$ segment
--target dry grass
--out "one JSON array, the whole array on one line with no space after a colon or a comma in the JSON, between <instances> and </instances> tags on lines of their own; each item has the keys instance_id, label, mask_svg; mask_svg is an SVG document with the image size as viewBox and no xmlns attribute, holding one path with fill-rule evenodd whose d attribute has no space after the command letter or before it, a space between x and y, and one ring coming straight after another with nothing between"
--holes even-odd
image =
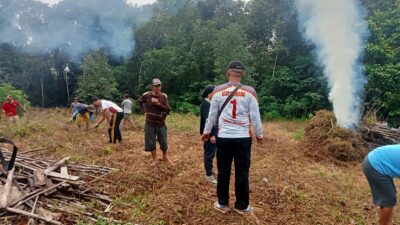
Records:
<instances>
[{"instance_id":1,"label":"dry grass","mask_svg":"<svg viewBox=\"0 0 400 225\"><path fill-rule=\"evenodd\" d=\"M216 198L215 188L205 181L202 159L202 147L198 133L198 120L195 116L173 114L168 118L170 153L173 165L160 162L157 166L150 166L150 157L143 150L143 116L134 116L135 128L123 132L124 143L120 145L108 145L105 127L87 132L80 132L73 124L69 124L64 111L59 109L49 110L31 109L27 119L15 128L1 123L0 128L2 133L10 136L25 150L46 146L46 151L39 152L43 157L56 158L69 155L76 161L118 168L119 171L107 177L107 181L98 181L97 187L109 193L115 198L115 206L107 216L133 224L144 224L148 225L163 224L294 224L373 224L377 220L376 209L364 210L365 206L370 207L369 187L361 172L358 163L350 163L345 167L339 167L329 162L317 162L305 156L299 144L305 124L297 122L270 122L265 124L266 142L262 145L253 146L250 182L251 194L251 203L255 208L254 216L245 217L232 213L222 215L212 209L212 205ZM91 224L83 218L75 218L71 216L66 219L65 224ZM400 212L395 215L396 224L400 224ZM98 224L111 224L99 220ZM268 176L268 184L262 180ZM232 185L232 201L235 199Z\"/></svg>"}]
</instances>

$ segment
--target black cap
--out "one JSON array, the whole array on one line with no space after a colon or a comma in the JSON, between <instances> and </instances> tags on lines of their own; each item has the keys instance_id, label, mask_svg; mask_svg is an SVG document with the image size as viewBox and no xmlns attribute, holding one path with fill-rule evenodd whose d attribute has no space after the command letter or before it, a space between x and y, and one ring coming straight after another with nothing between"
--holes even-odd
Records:
<instances>
[{"instance_id":1,"label":"black cap","mask_svg":"<svg viewBox=\"0 0 400 225\"><path fill-rule=\"evenodd\" d=\"M238 60L235 60L231 61L228 65L228 69L232 69L243 70L245 69L243 63L240 61Z\"/></svg>"},{"instance_id":2,"label":"black cap","mask_svg":"<svg viewBox=\"0 0 400 225\"><path fill-rule=\"evenodd\" d=\"M203 90L202 97L205 98L209 95L207 94L209 94L213 92L215 88L215 86L213 85L209 85Z\"/></svg>"}]
</instances>

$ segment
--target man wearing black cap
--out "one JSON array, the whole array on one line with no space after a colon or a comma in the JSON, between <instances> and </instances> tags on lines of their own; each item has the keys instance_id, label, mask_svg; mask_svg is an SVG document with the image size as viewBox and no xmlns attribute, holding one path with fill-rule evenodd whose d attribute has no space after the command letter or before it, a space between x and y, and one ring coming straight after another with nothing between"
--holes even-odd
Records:
<instances>
[{"instance_id":1,"label":"man wearing black cap","mask_svg":"<svg viewBox=\"0 0 400 225\"><path fill-rule=\"evenodd\" d=\"M157 161L156 150L156 140L158 140L161 149L163 153L163 161L169 162L167 155L168 146L167 135L167 128L165 122L166 117L170 110L167 94L161 92L162 82L156 78L152 80L151 87L151 91L147 92L140 96L138 100L140 107L141 111L144 113L146 122L145 125L145 151L151 152L152 157L153 161L153 165L155 165Z\"/></svg>"},{"instance_id":2,"label":"man wearing black cap","mask_svg":"<svg viewBox=\"0 0 400 225\"><path fill-rule=\"evenodd\" d=\"M214 208L223 213L230 211L229 202L229 187L232 161L234 160L235 170L235 189L236 199L234 207L234 211L241 214L252 213L253 209L249 204L249 174L251 150L252 139L250 129L250 124L254 127L256 135L256 139L258 143L262 143L263 139L263 130L259 111L257 95L253 87L241 85L241 81L244 75L244 66L240 61L234 60L229 63L227 70L227 75L229 82L219 86L214 90L209 114L202 137L202 141L207 141L210 137L211 132L214 125L218 124L217 153L218 181L217 186L217 193L218 201L214 203Z\"/></svg>"},{"instance_id":3,"label":"man wearing black cap","mask_svg":"<svg viewBox=\"0 0 400 225\"><path fill-rule=\"evenodd\" d=\"M203 146L204 150L204 165L206 173L206 178L209 182L213 184L217 184L217 181L214 176L213 167L213 160L215 156L216 146L216 130L217 129L213 128L211 133L212 133L209 140L205 142ZM202 96L204 99L201 105L200 110L200 134L203 134L203 132L205 125L206 121L208 117L210 106L212 95L213 90L214 92L215 86L211 85L208 85L204 90Z\"/></svg>"}]
</instances>

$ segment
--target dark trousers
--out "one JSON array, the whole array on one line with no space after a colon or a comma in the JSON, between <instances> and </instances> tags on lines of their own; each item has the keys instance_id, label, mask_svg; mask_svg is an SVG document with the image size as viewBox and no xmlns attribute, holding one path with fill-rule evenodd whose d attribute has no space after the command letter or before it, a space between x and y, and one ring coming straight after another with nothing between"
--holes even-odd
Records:
<instances>
[{"instance_id":1,"label":"dark trousers","mask_svg":"<svg viewBox=\"0 0 400 225\"><path fill-rule=\"evenodd\" d=\"M251 138L217 138L217 162L218 172L217 195L219 204L224 205L229 205L229 188L231 169L232 161L234 161L235 169L235 193L236 197L235 208L242 210L247 208L249 204L249 174L251 151L251 145L252 141Z\"/></svg>"},{"instance_id":2,"label":"dark trousers","mask_svg":"<svg viewBox=\"0 0 400 225\"><path fill-rule=\"evenodd\" d=\"M215 156L216 148L216 144L210 142L210 140L206 142L205 142L203 146L204 150L204 165L207 177L213 175L213 160Z\"/></svg>"},{"instance_id":3,"label":"dark trousers","mask_svg":"<svg viewBox=\"0 0 400 225\"><path fill-rule=\"evenodd\" d=\"M110 124L111 128L108 129L109 138L109 142L112 143L116 143L117 139L120 142L122 142L122 136L120 128L120 124L124 116L124 113L122 112L118 112L120 113L113 113L112 118L111 116Z\"/></svg>"}]
</instances>

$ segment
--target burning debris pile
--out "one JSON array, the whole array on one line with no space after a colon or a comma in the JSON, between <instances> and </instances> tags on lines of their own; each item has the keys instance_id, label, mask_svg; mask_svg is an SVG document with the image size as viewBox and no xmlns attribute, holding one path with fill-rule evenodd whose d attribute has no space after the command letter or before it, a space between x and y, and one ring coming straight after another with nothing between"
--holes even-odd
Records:
<instances>
[{"instance_id":1,"label":"burning debris pile","mask_svg":"<svg viewBox=\"0 0 400 225\"><path fill-rule=\"evenodd\" d=\"M391 129L385 126L377 124L363 124L356 130L349 130L337 126L334 114L329 111L323 110L317 112L315 117L311 119L311 120L305 129L305 135L302 143L306 151L306 154L319 160L325 160L323 159L333 160L338 163L342 161L361 161L371 149L382 145L400 143L400 131L396 129Z\"/></svg>"},{"instance_id":2,"label":"burning debris pile","mask_svg":"<svg viewBox=\"0 0 400 225\"><path fill-rule=\"evenodd\" d=\"M5 148L1 148L0 156L4 171L0 175L0 218L19 221L24 218L29 218L29 224L35 224L35 220L46 222L50 224L64 224L59 221L68 221L67 216L84 217L97 222L99 217L111 209L111 198L91 185L91 184L116 170L99 166L85 165L74 163L67 163L70 157L63 158L57 161L47 160L32 156L31 153L18 152L13 142L4 138L0 138L0 143L6 143L14 145L13 153L9 152ZM95 206L90 208L83 202L89 202Z\"/></svg>"}]
</instances>

